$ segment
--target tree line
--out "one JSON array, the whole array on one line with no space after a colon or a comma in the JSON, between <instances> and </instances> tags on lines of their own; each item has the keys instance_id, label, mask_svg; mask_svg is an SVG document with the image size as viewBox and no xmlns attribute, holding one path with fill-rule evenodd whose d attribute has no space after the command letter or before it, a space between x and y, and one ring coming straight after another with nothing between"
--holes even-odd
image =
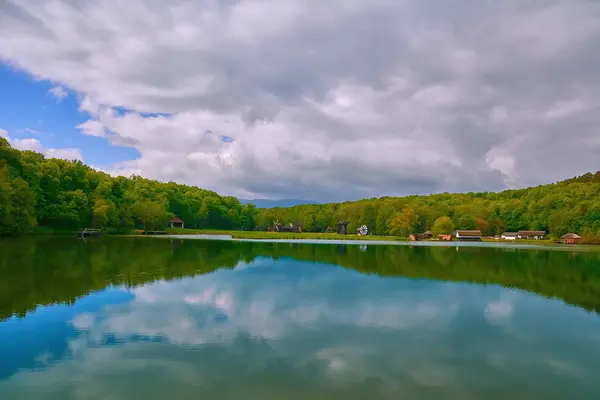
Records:
<instances>
[{"instance_id":1,"label":"tree line","mask_svg":"<svg viewBox=\"0 0 600 400\"><path fill-rule=\"evenodd\" d=\"M31 232L39 226L59 230L73 230L91 227L119 231L135 229L164 229L169 219L176 215L183 219L187 226L206 229L236 229L252 230L255 225L256 207L250 204L242 206L236 197L221 196L214 192L172 182L164 183L135 176L129 177L114 177L89 167L78 161L45 158L42 154L31 151L20 151L12 148L4 138L0 138L0 235L22 234Z\"/></svg>"},{"instance_id":2,"label":"tree line","mask_svg":"<svg viewBox=\"0 0 600 400\"><path fill-rule=\"evenodd\" d=\"M523 189L494 192L444 193L424 196L418 195L402 197L384 197L337 203L298 206L287 208L260 209L256 221L261 229L277 221L284 223L300 221L304 231L323 232L341 220L349 220L348 231L353 232L363 224L367 225L370 233L380 235L407 236L412 233L431 231L434 235L451 233L455 229L480 229L484 235L493 235L508 231L531 230L544 230L555 238L569 232L579 233L587 242L600 242L600 172L590 173L561 182Z\"/></svg>"},{"instance_id":3,"label":"tree line","mask_svg":"<svg viewBox=\"0 0 600 400\"><path fill-rule=\"evenodd\" d=\"M339 203L304 205L287 208L257 209L252 203L242 206L237 198L174 182L164 183L139 177L114 177L89 167L80 162L46 158L37 152L13 150L5 139L0 138L0 236L31 232L38 226L59 229L71 230L90 227L119 231L135 229L163 229L170 218L176 215L183 219L187 227L203 229L263 230L277 221L281 223L302 223L304 232L324 232L341 220L349 220L348 231L353 232L362 225L367 225L371 234L407 237L411 233L430 231L435 235L451 233L453 229L480 229L484 235L494 235L507 231L530 230L544 230L554 238L570 231L583 235L584 242L600 242L600 172L590 173L553 184L523 189L495 192L444 193L425 196L385 197Z\"/></svg>"}]
</instances>

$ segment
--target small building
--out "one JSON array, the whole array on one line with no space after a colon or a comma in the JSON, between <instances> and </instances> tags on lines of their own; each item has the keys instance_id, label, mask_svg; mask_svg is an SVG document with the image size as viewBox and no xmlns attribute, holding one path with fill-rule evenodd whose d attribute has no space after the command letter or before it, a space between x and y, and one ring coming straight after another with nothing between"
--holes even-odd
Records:
<instances>
[{"instance_id":1,"label":"small building","mask_svg":"<svg viewBox=\"0 0 600 400\"><path fill-rule=\"evenodd\" d=\"M454 232L454 236L457 240L468 241L480 241L482 237L482 232L479 230L455 230Z\"/></svg>"},{"instance_id":2,"label":"small building","mask_svg":"<svg viewBox=\"0 0 600 400\"><path fill-rule=\"evenodd\" d=\"M544 239L546 236L546 232L544 231L521 230L520 230L518 233L517 238L518 239L540 240Z\"/></svg>"},{"instance_id":3,"label":"small building","mask_svg":"<svg viewBox=\"0 0 600 400\"><path fill-rule=\"evenodd\" d=\"M519 234L518 232L503 232L500 237L501 239L506 240L515 240L518 238Z\"/></svg>"},{"instance_id":4,"label":"small building","mask_svg":"<svg viewBox=\"0 0 600 400\"><path fill-rule=\"evenodd\" d=\"M577 244L581 242L581 236L578 235L574 233L568 233L566 234L561 236L561 243L568 244Z\"/></svg>"},{"instance_id":5,"label":"small building","mask_svg":"<svg viewBox=\"0 0 600 400\"><path fill-rule=\"evenodd\" d=\"M184 228L184 221L178 217L176 216L169 220L168 225L171 228Z\"/></svg>"},{"instance_id":6,"label":"small building","mask_svg":"<svg viewBox=\"0 0 600 400\"><path fill-rule=\"evenodd\" d=\"M416 237L417 240L427 240L432 238L433 236L431 232L432 231L425 231L427 232L417 234Z\"/></svg>"},{"instance_id":7,"label":"small building","mask_svg":"<svg viewBox=\"0 0 600 400\"><path fill-rule=\"evenodd\" d=\"M340 220L336 225L336 230L337 234L344 235L348 234L347 233L347 226L349 223L349 222L344 220Z\"/></svg>"},{"instance_id":8,"label":"small building","mask_svg":"<svg viewBox=\"0 0 600 400\"><path fill-rule=\"evenodd\" d=\"M302 232L302 226L300 222L296 222L295 224L290 223L286 225L277 225L277 229L276 232L300 233Z\"/></svg>"},{"instance_id":9,"label":"small building","mask_svg":"<svg viewBox=\"0 0 600 400\"><path fill-rule=\"evenodd\" d=\"M444 241L451 241L452 239L452 235L448 234L441 234L437 235L437 240Z\"/></svg>"}]
</instances>

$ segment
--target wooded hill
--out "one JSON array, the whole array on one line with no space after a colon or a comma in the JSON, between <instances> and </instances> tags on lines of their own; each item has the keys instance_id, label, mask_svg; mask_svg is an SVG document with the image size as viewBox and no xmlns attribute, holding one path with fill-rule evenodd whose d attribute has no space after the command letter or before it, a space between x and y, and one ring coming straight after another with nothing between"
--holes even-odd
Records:
<instances>
[{"instance_id":1,"label":"wooded hill","mask_svg":"<svg viewBox=\"0 0 600 400\"><path fill-rule=\"evenodd\" d=\"M256 207L252 204L241 206L237 198L221 196L214 192L172 182L164 183L135 176L130 178L114 177L89 167L78 161L67 161L60 159L47 159L41 154L30 151L21 151L11 148L7 140L0 138L0 235L8 235L33 232L39 226L56 230L73 230L90 227L121 231L126 231L134 228L151 229L164 229L169 219L176 214L190 227L224 229L253 229Z\"/></svg>"},{"instance_id":2,"label":"wooded hill","mask_svg":"<svg viewBox=\"0 0 600 400\"><path fill-rule=\"evenodd\" d=\"M420 233L430 230L435 234L451 233L453 229L480 229L484 235L493 235L507 231L530 230L545 230L554 238L571 231L584 236L584 241L593 242L600 241L600 172L590 173L557 183L516 190L508 190L497 193L489 192L474 193L438 194L423 196L391 197L375 198L341 203L314 205L304 205L288 208L275 208L258 211L257 226L269 226L274 220L283 223L301 221L304 231L325 231L329 225L334 227L338 220L349 220L348 231L353 232L363 224L367 225L370 233L381 235L407 236L411 233Z\"/></svg>"},{"instance_id":3,"label":"wooded hill","mask_svg":"<svg viewBox=\"0 0 600 400\"><path fill-rule=\"evenodd\" d=\"M0 235L32 232L39 226L55 229L73 230L88 227L120 231L136 228L149 229L163 229L170 218L176 215L185 221L186 227L209 229L251 230L256 228L265 229L275 221L282 223L302 222L304 231L323 232L338 221L344 219L349 221L348 232L354 232L360 225L367 225L371 234L402 236L431 230L433 234L449 233L454 229L480 229L484 235L498 234L504 231L530 230L544 230L556 237L568 232L580 233L586 242L600 242L600 172L573 178L558 183L496 193L487 192L375 198L342 203L303 205L287 208L256 209L252 204L241 205L238 199L195 187L173 183L164 183L135 176L130 178L114 177L89 167L80 162L46 158L38 153L13 149L5 139L0 138Z\"/></svg>"}]
</instances>

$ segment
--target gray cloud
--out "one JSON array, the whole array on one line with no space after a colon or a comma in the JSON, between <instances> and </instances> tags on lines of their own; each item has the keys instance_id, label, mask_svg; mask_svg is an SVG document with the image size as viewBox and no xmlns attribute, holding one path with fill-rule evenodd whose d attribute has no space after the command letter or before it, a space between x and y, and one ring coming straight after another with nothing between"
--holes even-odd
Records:
<instances>
[{"instance_id":1,"label":"gray cloud","mask_svg":"<svg viewBox=\"0 0 600 400\"><path fill-rule=\"evenodd\" d=\"M239 196L308 197L325 200L446 191L490 190L544 183L600 168L597 128L600 122L600 4L588 1L546 0L496 2L356 0L327 2L286 0L194 1L145 1L88 3L74 0L40 4L11 0L0 5L0 58L40 78L50 80L78 93L91 120L85 133L111 132L107 140L137 148L142 157L126 165L147 176L164 180L173 179ZM233 143L221 142L218 134L235 138ZM167 113L171 117L150 116L137 113ZM128 109L126 113L111 112L116 106Z\"/></svg>"}]
</instances>

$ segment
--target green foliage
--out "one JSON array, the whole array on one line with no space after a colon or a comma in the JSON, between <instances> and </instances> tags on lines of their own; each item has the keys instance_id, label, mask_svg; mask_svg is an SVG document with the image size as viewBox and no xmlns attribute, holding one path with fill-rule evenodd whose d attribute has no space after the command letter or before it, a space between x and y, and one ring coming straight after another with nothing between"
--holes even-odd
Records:
<instances>
[{"instance_id":1,"label":"green foliage","mask_svg":"<svg viewBox=\"0 0 600 400\"><path fill-rule=\"evenodd\" d=\"M418 219L414 209L405 206L401 212L396 214L392 220L391 219L389 233L394 236L404 237L408 237L414 230L416 226Z\"/></svg>"},{"instance_id":2,"label":"green foliage","mask_svg":"<svg viewBox=\"0 0 600 400\"><path fill-rule=\"evenodd\" d=\"M544 230L555 238L567 232L579 233L583 238L583 242L588 242L600 235L600 171L594 174L588 174L558 183L517 190L509 190L497 193L476 193L436 194L427 196L387 197L334 204L301 205L288 208L260 209L257 216L258 226L265 226L276 220L286 223L298 220L304 223L305 231L321 232L341 219L349 220L349 233L364 223L368 226L370 233L378 235L396 235L405 236L410 233L422 233L428 230L450 233L449 225L457 229L480 229L485 236L492 236L507 231L530 230ZM435 222L445 216L443 230L440 225L434 229Z\"/></svg>"},{"instance_id":3,"label":"green foliage","mask_svg":"<svg viewBox=\"0 0 600 400\"><path fill-rule=\"evenodd\" d=\"M442 216L435 220L431 229L432 235L436 236L446 234L451 234L454 228L454 225L450 217Z\"/></svg>"},{"instance_id":4,"label":"green foliage","mask_svg":"<svg viewBox=\"0 0 600 400\"><path fill-rule=\"evenodd\" d=\"M125 232L134 228L151 229L164 229L169 218L176 215L183 219L186 225L193 228L216 229L255 229L257 212L254 206L241 206L238 200L232 197L224 197L210 191L171 182L163 183L134 176L130 178L119 177L115 178L86 166L78 161L67 161L59 159L47 159L41 154L29 151L19 151L11 148L7 141L0 137L0 235L12 235L32 232L37 225L48 228L53 231L70 231L90 227Z\"/></svg>"}]
</instances>

